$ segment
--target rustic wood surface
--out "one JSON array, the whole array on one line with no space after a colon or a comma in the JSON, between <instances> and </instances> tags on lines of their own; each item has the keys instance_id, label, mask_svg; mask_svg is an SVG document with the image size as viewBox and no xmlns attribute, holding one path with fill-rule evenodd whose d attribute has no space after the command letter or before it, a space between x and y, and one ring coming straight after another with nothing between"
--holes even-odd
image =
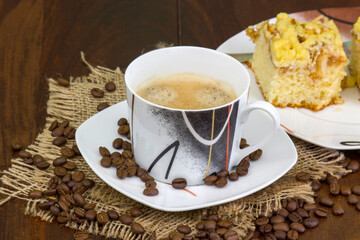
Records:
<instances>
[{"instance_id":1,"label":"rustic wood surface","mask_svg":"<svg viewBox=\"0 0 360 240\"><path fill-rule=\"evenodd\" d=\"M63 77L87 75L88 71L80 60L80 51L84 51L89 62L93 64L114 68L118 66L124 69L137 55L154 48L159 41L181 45L192 45L216 48L227 39L250 25L275 16L279 12L294 12L313 9L335 7L352 7L360 4L358 0L339 1L335 0L270 1L266 0L228 0L224 1L212 0L165 0L147 1L125 0L69 0L65 1L27 0L0 0L0 150L0 171L10 167L10 160L13 155L10 145L12 138L20 138L26 146L31 144L45 124L46 110L46 102L48 98L48 89L46 77ZM0 239L72 239L74 231L65 228L55 223L49 223L24 215L24 202L14 199L0 207ZM342 239L351 240L360 239L360 213L345 203L345 216L339 217L331 216L316 228L300 235L300 239ZM343 181L355 184L360 182L360 172L346 177ZM359 159L359 154L350 151L349 156ZM94 239L105 239L95 235Z\"/></svg>"}]
</instances>

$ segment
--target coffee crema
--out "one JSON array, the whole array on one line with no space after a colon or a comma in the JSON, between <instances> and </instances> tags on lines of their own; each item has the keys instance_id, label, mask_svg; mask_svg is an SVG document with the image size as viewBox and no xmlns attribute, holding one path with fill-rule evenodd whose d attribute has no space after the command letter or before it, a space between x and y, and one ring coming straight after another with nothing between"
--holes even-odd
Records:
<instances>
[{"instance_id":1,"label":"coffee crema","mask_svg":"<svg viewBox=\"0 0 360 240\"><path fill-rule=\"evenodd\" d=\"M204 76L188 73L182 73L154 79L149 79L143 82L138 88L137 93L139 96L153 103L170 108L194 110L192 109L205 109L220 106L235 100L237 96L233 88L228 83Z\"/></svg>"}]
</instances>

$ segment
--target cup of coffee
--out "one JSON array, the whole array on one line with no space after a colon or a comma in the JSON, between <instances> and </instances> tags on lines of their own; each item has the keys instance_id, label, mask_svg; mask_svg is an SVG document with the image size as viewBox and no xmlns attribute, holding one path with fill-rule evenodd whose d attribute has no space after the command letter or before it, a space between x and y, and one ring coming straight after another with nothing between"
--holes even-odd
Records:
<instances>
[{"instance_id":1,"label":"cup of coffee","mask_svg":"<svg viewBox=\"0 0 360 240\"><path fill-rule=\"evenodd\" d=\"M134 60L126 69L125 78L132 145L136 163L141 167L147 170L156 180L170 184L174 178L186 178L188 185L201 185L206 176L224 169L232 170L243 158L264 145L276 132L280 124L280 120L277 110L269 103L262 101L247 104L250 82L250 78L248 72L242 64L226 54L210 49L200 47L180 46L155 50L142 55ZM272 130L257 143L243 149L239 148L243 124L247 121L249 114L254 110L262 110L269 114L273 121Z\"/></svg>"}]
</instances>

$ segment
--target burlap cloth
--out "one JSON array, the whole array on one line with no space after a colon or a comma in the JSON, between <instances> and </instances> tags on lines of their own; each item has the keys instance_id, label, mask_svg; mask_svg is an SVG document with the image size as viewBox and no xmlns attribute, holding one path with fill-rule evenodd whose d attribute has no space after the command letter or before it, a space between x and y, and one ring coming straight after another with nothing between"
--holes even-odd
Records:
<instances>
[{"instance_id":1,"label":"burlap cloth","mask_svg":"<svg viewBox=\"0 0 360 240\"><path fill-rule=\"evenodd\" d=\"M73 158L79 169L83 171L87 177L95 181L95 187L85 192L86 200L91 203L96 203L96 211L116 210L119 214L129 213L129 209L135 206L141 207L146 213L136 220L143 225L146 230L145 234L140 236L132 233L129 226L122 224L118 221L111 221L102 227L95 222L84 221L81 225L70 221L66 226L75 229L108 237L127 239L147 239L151 233L155 231L158 238L165 237L180 224L190 225L194 229L195 224L209 213L217 213L221 218L234 220L235 228L242 238L248 230L255 228L253 220L262 213L278 209L280 205L280 200L286 198L301 198L309 202L313 202L313 193L311 187L308 183L302 183L297 181L294 176L299 171L304 171L310 173L313 179L319 179L327 173L334 175L345 173L344 169L336 164L344 159L343 154L337 151L323 148L310 144L292 137L298 152L298 160L296 165L285 175L277 181L264 189L244 198L218 206L192 211L172 213L156 210L142 205L118 192L107 185L91 170L82 157ZM48 79L49 87L49 99L47 105L47 113L46 124L43 131L38 135L34 143L27 148L31 154L40 154L49 162L60 156L59 147L52 144L53 137L48 129L53 120L69 120L72 126L76 127L97 112L96 108L99 103L105 101L112 104L125 100L126 94L123 74L119 68L112 70L99 66L94 68L83 59L91 71L91 75L75 78L70 78L71 86L67 88L58 85L54 79ZM46 221L53 221L54 219L50 212L37 209L36 204L45 200L33 200L28 197L28 193L32 190L46 190L48 181L53 174L53 168L52 164L45 172L26 164L18 157L11 160L12 166L7 170L3 171L0 180L0 206L15 197L24 200L26 204L25 214L40 218ZM111 93L106 92L104 99L96 99L90 95L90 91L94 86L103 89L107 81L114 81L117 87L116 91ZM75 141L69 141L67 145L71 146Z\"/></svg>"}]
</instances>

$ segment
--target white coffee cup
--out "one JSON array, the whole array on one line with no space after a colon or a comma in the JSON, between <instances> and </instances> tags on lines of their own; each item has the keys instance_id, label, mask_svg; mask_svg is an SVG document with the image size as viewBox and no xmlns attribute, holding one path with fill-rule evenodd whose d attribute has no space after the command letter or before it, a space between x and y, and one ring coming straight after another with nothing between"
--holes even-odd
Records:
<instances>
[{"instance_id":1,"label":"white coffee cup","mask_svg":"<svg viewBox=\"0 0 360 240\"><path fill-rule=\"evenodd\" d=\"M176 178L186 178L188 185L202 185L205 177L211 173L235 167L243 158L264 145L276 132L280 125L280 119L277 111L270 103L259 101L247 104L250 81L249 73L242 64L233 58L223 53L211 49L187 46L179 46L160 49L149 52L138 57L127 68L125 74L125 81L127 89L127 98L132 146L136 162L141 167L147 170L152 177L159 181L169 183ZM221 80L226 82L233 87L237 96L235 100L224 105L212 108L197 110L174 109L158 105L141 98L136 92L140 84L147 80L182 73L191 73ZM247 121L250 112L257 109L262 110L271 116L273 123L272 130L257 143L243 149L239 148L243 123Z\"/></svg>"}]
</instances>

